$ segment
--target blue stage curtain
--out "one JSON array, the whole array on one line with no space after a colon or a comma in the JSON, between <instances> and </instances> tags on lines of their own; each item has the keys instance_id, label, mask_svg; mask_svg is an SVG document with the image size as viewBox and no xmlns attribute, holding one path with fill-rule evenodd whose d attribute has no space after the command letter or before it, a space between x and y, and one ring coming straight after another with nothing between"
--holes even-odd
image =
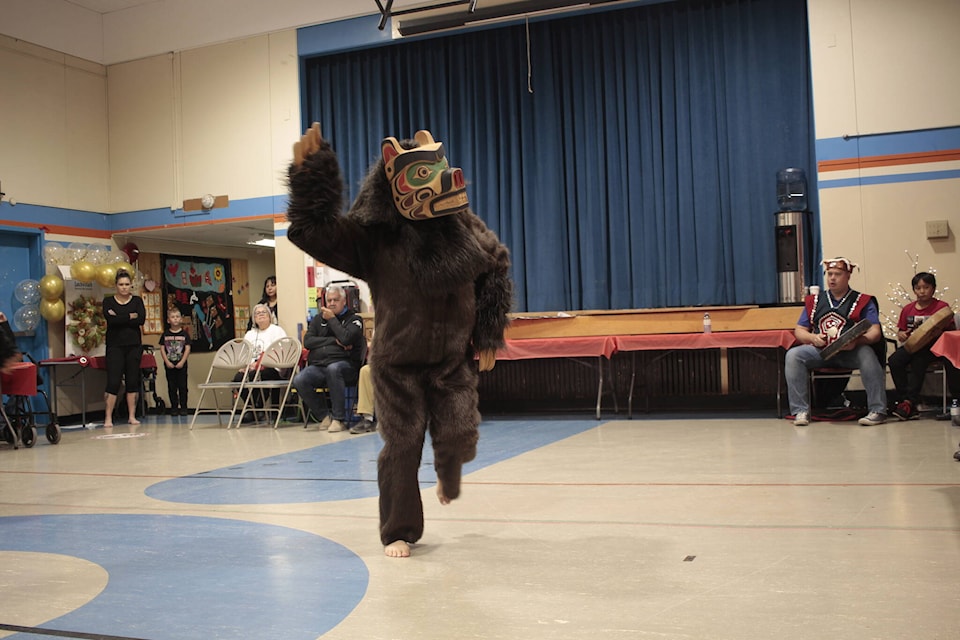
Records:
<instances>
[{"instance_id":1,"label":"blue stage curtain","mask_svg":"<svg viewBox=\"0 0 960 640\"><path fill-rule=\"evenodd\" d=\"M611 309L776 303L778 291L775 253L776 171L788 167L804 167L809 178L811 208L816 206L814 140L805 0L704 0L650 5L434 38L309 59L305 63L305 122L317 121L339 155L352 196L378 153L383 136L410 137L423 127L445 144L451 164L464 169L472 208L512 251L517 310ZM809 237L820 237L815 215Z\"/></svg>"}]
</instances>

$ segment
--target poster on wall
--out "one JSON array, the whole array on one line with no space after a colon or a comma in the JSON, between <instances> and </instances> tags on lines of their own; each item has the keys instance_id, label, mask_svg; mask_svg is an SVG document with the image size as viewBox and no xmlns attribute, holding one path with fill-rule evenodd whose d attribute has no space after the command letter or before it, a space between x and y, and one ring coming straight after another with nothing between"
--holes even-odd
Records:
<instances>
[{"instance_id":1,"label":"poster on wall","mask_svg":"<svg viewBox=\"0 0 960 640\"><path fill-rule=\"evenodd\" d=\"M231 285L230 261L225 259L167 255L161 255L163 275L163 292L164 296L163 315L165 321L168 310L174 307L179 309L183 318L183 325L188 328L192 341L192 351L197 352L215 351L234 337L234 311Z\"/></svg>"}]
</instances>

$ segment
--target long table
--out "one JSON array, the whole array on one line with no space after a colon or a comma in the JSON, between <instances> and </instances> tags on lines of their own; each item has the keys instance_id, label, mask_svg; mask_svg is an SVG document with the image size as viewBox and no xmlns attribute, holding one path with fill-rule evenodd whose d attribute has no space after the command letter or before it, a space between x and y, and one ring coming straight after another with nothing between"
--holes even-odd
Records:
<instances>
[{"instance_id":1,"label":"long table","mask_svg":"<svg viewBox=\"0 0 960 640\"><path fill-rule=\"evenodd\" d=\"M87 423L86 373L87 369L106 370L106 361L104 356L78 356L74 355L61 358L52 358L40 361L39 366L46 368L50 371L50 400L52 413L59 418L57 406L57 390L63 386L79 386L81 399L81 422L84 427L91 428L95 425ZM144 352L141 357L141 372L145 369L157 367L156 358L152 352ZM70 368L77 368L70 377L63 381L58 381L58 370L65 367ZM78 382L73 385L65 384L75 378L79 378Z\"/></svg>"},{"instance_id":2,"label":"long table","mask_svg":"<svg viewBox=\"0 0 960 640\"><path fill-rule=\"evenodd\" d=\"M651 350L672 351L682 349L726 349L730 348L755 349L766 349L775 348L784 351L795 343L793 330L734 331L727 332L599 336L513 339L506 340L506 348L497 352L497 360L516 360L546 358L596 358L598 381L596 412L597 419L601 418L602 400L606 380L605 365L615 353ZM628 402L628 417L632 417L632 407L636 373L635 358L632 354L630 391ZM777 397L778 416L781 410L781 397L780 388L782 366L778 366ZM616 396L613 392L614 406L617 411Z\"/></svg>"},{"instance_id":3,"label":"long table","mask_svg":"<svg viewBox=\"0 0 960 640\"><path fill-rule=\"evenodd\" d=\"M931 352L938 356L945 357L955 367L960 369L960 330L955 331L947 331L943 333L931 347Z\"/></svg>"},{"instance_id":4,"label":"long table","mask_svg":"<svg viewBox=\"0 0 960 640\"><path fill-rule=\"evenodd\" d=\"M780 354L790 348L795 342L794 331L784 330L739 331L705 333L688 333L645 335L617 336L616 340L618 351L632 352L648 350L657 350L669 353L676 350L725 349L733 348L753 350L758 349L778 349L777 408L778 418L781 413L781 385L782 365ZM632 353L630 390L628 400L628 417L632 417L633 398L636 378L636 363Z\"/></svg>"},{"instance_id":5,"label":"long table","mask_svg":"<svg viewBox=\"0 0 960 640\"><path fill-rule=\"evenodd\" d=\"M584 336L580 337L536 338L507 340L505 349L498 350L496 356L498 360L518 360L548 358L567 358L580 361L585 358L595 358L598 374L598 386L596 406L596 417L599 421L601 416L602 398L606 379L604 360L608 361L617 350L616 336ZM612 393L616 411L616 394Z\"/></svg>"}]
</instances>

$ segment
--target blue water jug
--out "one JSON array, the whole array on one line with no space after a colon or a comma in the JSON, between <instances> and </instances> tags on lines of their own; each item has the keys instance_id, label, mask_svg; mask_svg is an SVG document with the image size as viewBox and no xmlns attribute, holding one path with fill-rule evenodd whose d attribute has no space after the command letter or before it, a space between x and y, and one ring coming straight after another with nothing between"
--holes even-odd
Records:
<instances>
[{"instance_id":1,"label":"blue water jug","mask_svg":"<svg viewBox=\"0 0 960 640\"><path fill-rule=\"evenodd\" d=\"M786 168L777 172L777 197L780 211L807 211L807 183L804 169L798 168Z\"/></svg>"}]
</instances>

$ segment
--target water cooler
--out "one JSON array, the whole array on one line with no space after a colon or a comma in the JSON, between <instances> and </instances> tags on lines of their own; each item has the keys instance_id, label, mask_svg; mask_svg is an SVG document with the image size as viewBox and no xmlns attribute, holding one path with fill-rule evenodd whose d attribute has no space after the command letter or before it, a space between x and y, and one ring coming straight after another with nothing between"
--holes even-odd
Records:
<instances>
[{"instance_id":1,"label":"water cooler","mask_svg":"<svg viewBox=\"0 0 960 640\"><path fill-rule=\"evenodd\" d=\"M776 255L779 289L778 303L785 304L802 302L805 291L805 230L807 218L807 186L804 169L788 168L777 172L777 197L780 210L776 214Z\"/></svg>"}]
</instances>

